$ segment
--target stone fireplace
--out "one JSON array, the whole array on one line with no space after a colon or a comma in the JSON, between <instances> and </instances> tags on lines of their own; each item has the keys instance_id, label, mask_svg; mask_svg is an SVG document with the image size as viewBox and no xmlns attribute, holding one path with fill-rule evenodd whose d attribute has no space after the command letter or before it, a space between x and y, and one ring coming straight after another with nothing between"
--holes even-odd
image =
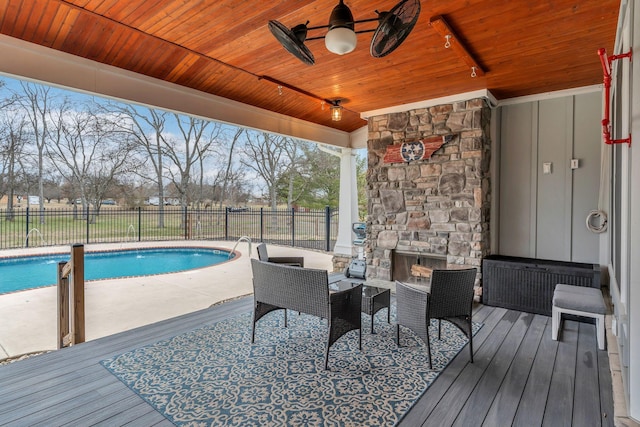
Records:
<instances>
[{"instance_id":1,"label":"stone fireplace","mask_svg":"<svg viewBox=\"0 0 640 427\"><path fill-rule=\"evenodd\" d=\"M490 185L489 176L490 146L489 124L491 115L489 107L483 99L472 100L371 117L368 121L368 158L367 189L368 201L366 258L368 279L394 280L407 271L393 271L397 269L406 270L412 259L423 263L430 259L440 261L435 268L458 268L477 267L480 272L481 259L489 253L489 230ZM403 144L438 136L446 136L444 144L427 159L385 163L385 154Z\"/></svg>"}]
</instances>

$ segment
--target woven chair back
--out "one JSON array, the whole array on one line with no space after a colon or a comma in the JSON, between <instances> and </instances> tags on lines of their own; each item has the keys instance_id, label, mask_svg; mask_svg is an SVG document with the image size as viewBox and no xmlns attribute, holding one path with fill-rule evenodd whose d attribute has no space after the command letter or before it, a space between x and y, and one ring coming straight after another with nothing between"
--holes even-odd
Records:
<instances>
[{"instance_id":1,"label":"woven chair back","mask_svg":"<svg viewBox=\"0 0 640 427\"><path fill-rule=\"evenodd\" d=\"M325 318L329 318L329 298L328 275L327 270L311 269L278 264L251 259L253 275L254 295L256 300L280 307L284 307Z\"/></svg>"},{"instance_id":2,"label":"woven chair back","mask_svg":"<svg viewBox=\"0 0 640 427\"><path fill-rule=\"evenodd\" d=\"M266 244L262 243L260 243L256 248L258 255L258 259L261 261L265 261L265 262L269 260Z\"/></svg>"},{"instance_id":3,"label":"woven chair back","mask_svg":"<svg viewBox=\"0 0 640 427\"><path fill-rule=\"evenodd\" d=\"M429 301L429 317L434 318L465 316L471 315L472 306L474 294L474 285L477 271L474 267L470 269L456 270L433 270L432 274Z\"/></svg>"}]
</instances>

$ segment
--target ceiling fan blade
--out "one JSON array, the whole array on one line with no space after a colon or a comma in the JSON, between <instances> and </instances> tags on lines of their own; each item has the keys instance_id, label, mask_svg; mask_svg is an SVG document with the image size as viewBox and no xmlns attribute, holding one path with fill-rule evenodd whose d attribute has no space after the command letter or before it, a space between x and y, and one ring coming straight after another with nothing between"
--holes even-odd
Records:
<instances>
[{"instance_id":1,"label":"ceiling fan blade","mask_svg":"<svg viewBox=\"0 0 640 427\"><path fill-rule=\"evenodd\" d=\"M268 24L269 29L274 36L287 51L306 64L310 65L314 65L315 59L310 50L304 45L304 41L306 38L306 24L301 24L291 29L288 28L276 20L270 20Z\"/></svg>"},{"instance_id":2,"label":"ceiling fan blade","mask_svg":"<svg viewBox=\"0 0 640 427\"><path fill-rule=\"evenodd\" d=\"M389 11L380 13L380 17L379 24L372 38L370 49L370 54L377 58L386 56L395 50L405 40L416 24L420 11L420 0L402 0Z\"/></svg>"}]
</instances>

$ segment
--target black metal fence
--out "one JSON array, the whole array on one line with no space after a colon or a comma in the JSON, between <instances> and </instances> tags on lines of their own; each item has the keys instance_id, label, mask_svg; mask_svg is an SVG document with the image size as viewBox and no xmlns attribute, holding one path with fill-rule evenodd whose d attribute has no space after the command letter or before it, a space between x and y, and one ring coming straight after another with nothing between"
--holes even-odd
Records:
<instances>
[{"instance_id":1,"label":"black metal fence","mask_svg":"<svg viewBox=\"0 0 640 427\"><path fill-rule=\"evenodd\" d=\"M244 236L254 241L329 251L334 247L338 226L338 210L327 207L319 210L228 208L195 209L167 206L161 211L158 206L132 209L124 209L103 206L99 212L89 207L85 210L77 208L51 209L40 210L31 208L16 209L9 211L0 209L0 249L59 245L139 241L156 241L181 239L192 240L224 240L235 241Z\"/></svg>"}]
</instances>

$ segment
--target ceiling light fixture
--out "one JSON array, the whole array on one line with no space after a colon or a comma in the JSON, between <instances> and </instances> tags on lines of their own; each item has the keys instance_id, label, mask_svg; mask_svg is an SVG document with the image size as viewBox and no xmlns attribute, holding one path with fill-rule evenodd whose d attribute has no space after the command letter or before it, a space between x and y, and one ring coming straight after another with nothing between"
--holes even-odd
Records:
<instances>
[{"instance_id":1,"label":"ceiling light fixture","mask_svg":"<svg viewBox=\"0 0 640 427\"><path fill-rule=\"evenodd\" d=\"M333 9L329 19L329 30L325 36L325 45L327 49L334 54L343 55L352 52L355 48L357 44L357 36L354 30L355 26L353 16L349 8L340 0L339 4Z\"/></svg>"},{"instance_id":2,"label":"ceiling light fixture","mask_svg":"<svg viewBox=\"0 0 640 427\"><path fill-rule=\"evenodd\" d=\"M267 81L277 86L279 92L285 88L292 92L309 97L310 98L319 101L323 112L328 105L332 121L341 121L343 113L346 109L341 104L347 100L344 98L335 98L331 99L323 98L310 92L304 90L281 81L272 78L268 76L262 75L258 79Z\"/></svg>"},{"instance_id":3,"label":"ceiling light fixture","mask_svg":"<svg viewBox=\"0 0 640 427\"><path fill-rule=\"evenodd\" d=\"M268 28L285 49L306 64L311 65L315 64L315 58L304 42L324 38L326 48L331 52L342 56L353 51L357 44L357 33L374 32L370 46L370 54L377 58L385 56L394 51L406 38L416 24L420 11L420 0L402 0L398 3L388 12L381 12L375 11L378 17L360 20L354 20L350 9L344 4L343 0L340 0L331 13L328 25L308 27L309 21L304 24L297 25L290 29L276 20L269 21ZM355 24L378 21L377 29L355 30ZM310 31L328 28L328 32L323 36L319 36L307 38L307 33Z\"/></svg>"},{"instance_id":4,"label":"ceiling light fixture","mask_svg":"<svg viewBox=\"0 0 640 427\"><path fill-rule=\"evenodd\" d=\"M335 100L332 105L330 109L331 111L331 117L332 121L340 121L342 118L342 112L343 108L340 104L340 100Z\"/></svg>"}]
</instances>

